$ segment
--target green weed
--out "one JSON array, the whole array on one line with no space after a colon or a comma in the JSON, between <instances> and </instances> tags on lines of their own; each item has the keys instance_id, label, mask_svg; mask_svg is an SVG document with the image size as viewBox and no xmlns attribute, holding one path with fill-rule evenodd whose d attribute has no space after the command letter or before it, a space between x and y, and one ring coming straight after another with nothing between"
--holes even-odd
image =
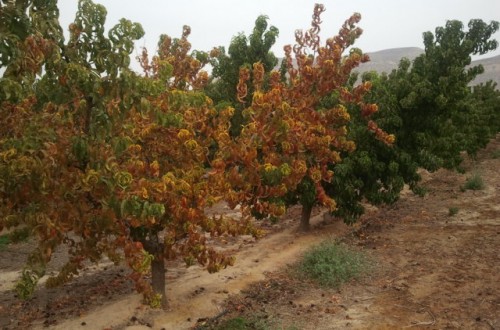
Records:
<instances>
[{"instance_id":1,"label":"green weed","mask_svg":"<svg viewBox=\"0 0 500 330\"><path fill-rule=\"evenodd\" d=\"M280 329L287 330L297 330L300 329L294 326L285 327L278 325L275 321L267 319L262 319L257 316L248 318L243 316L224 320L215 327L203 326L197 329L228 330L270 330Z\"/></svg>"},{"instance_id":2,"label":"green weed","mask_svg":"<svg viewBox=\"0 0 500 330\"><path fill-rule=\"evenodd\" d=\"M449 216L453 216L457 214L459 212L459 208L457 207L450 207L449 210L448 214Z\"/></svg>"},{"instance_id":3,"label":"green weed","mask_svg":"<svg viewBox=\"0 0 500 330\"><path fill-rule=\"evenodd\" d=\"M468 178L463 186L463 190L481 190L485 188L485 184L483 179L480 174L476 173L470 177Z\"/></svg>"},{"instance_id":4,"label":"green weed","mask_svg":"<svg viewBox=\"0 0 500 330\"><path fill-rule=\"evenodd\" d=\"M31 233L29 229L30 228L24 227L22 228L18 228L12 231L9 235L10 242L15 243L26 242L29 238Z\"/></svg>"},{"instance_id":5,"label":"green weed","mask_svg":"<svg viewBox=\"0 0 500 330\"><path fill-rule=\"evenodd\" d=\"M223 321L217 328L214 329L218 330L226 329L229 330L243 330L247 329L251 322L242 317L236 317L238 318L234 318Z\"/></svg>"},{"instance_id":6,"label":"green weed","mask_svg":"<svg viewBox=\"0 0 500 330\"><path fill-rule=\"evenodd\" d=\"M20 228L22 229L17 229L7 234L0 235L0 250L4 249L8 246L7 245L12 243L13 244L27 241L29 238L30 233L28 229L26 228Z\"/></svg>"},{"instance_id":7,"label":"green weed","mask_svg":"<svg viewBox=\"0 0 500 330\"><path fill-rule=\"evenodd\" d=\"M10 242L10 240L9 235L5 234L4 235L0 235L0 250L4 249Z\"/></svg>"},{"instance_id":8,"label":"green weed","mask_svg":"<svg viewBox=\"0 0 500 330\"><path fill-rule=\"evenodd\" d=\"M299 277L310 279L316 282L321 286L337 288L344 283L353 278L357 278L369 268L369 264L367 259L362 253L352 250L345 245L331 240L327 240L314 247L305 254L301 262L297 264L296 272Z\"/></svg>"},{"instance_id":9,"label":"green weed","mask_svg":"<svg viewBox=\"0 0 500 330\"><path fill-rule=\"evenodd\" d=\"M500 149L496 149L498 150L493 151L492 156L493 159L497 159L500 158Z\"/></svg>"}]
</instances>

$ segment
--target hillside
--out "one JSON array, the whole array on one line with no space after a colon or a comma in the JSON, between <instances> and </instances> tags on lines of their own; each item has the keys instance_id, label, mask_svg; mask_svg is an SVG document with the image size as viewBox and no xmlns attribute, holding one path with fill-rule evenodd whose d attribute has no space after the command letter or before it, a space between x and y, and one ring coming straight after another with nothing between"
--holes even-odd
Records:
<instances>
[{"instance_id":1,"label":"hillside","mask_svg":"<svg viewBox=\"0 0 500 330\"><path fill-rule=\"evenodd\" d=\"M386 72L388 73L397 67L401 58L406 57L412 60L425 51L423 49L415 47L409 47L405 48L398 48L390 49L369 53L371 61L361 65L357 71L361 73L368 71ZM491 80L495 81L500 87L500 55L489 58L473 61L471 65L483 65L485 72L476 79L473 83L473 85L485 82Z\"/></svg>"},{"instance_id":2,"label":"hillside","mask_svg":"<svg viewBox=\"0 0 500 330\"><path fill-rule=\"evenodd\" d=\"M369 52L370 60L369 62L361 64L357 71L361 73L368 71L386 72L389 73L393 70L397 68L401 58L405 57L412 60L424 52L424 50L420 48L414 47L407 47L403 48L396 48L383 50L375 52Z\"/></svg>"},{"instance_id":3,"label":"hillside","mask_svg":"<svg viewBox=\"0 0 500 330\"><path fill-rule=\"evenodd\" d=\"M472 62L472 64L476 65L478 64L482 64L485 70L485 72L477 78L474 82L476 84L483 83L487 81L492 80L498 84L497 88L500 88L500 55L497 56Z\"/></svg>"}]
</instances>

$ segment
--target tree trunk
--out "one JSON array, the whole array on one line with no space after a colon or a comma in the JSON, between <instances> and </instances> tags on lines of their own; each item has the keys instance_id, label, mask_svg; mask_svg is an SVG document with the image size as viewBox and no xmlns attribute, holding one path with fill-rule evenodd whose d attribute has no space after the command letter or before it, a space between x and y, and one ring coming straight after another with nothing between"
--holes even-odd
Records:
<instances>
[{"instance_id":1,"label":"tree trunk","mask_svg":"<svg viewBox=\"0 0 500 330\"><path fill-rule=\"evenodd\" d=\"M299 229L301 231L308 231L310 228L310 219L313 207L312 205L302 205L302 210Z\"/></svg>"},{"instance_id":2,"label":"tree trunk","mask_svg":"<svg viewBox=\"0 0 500 330\"><path fill-rule=\"evenodd\" d=\"M168 308L168 303L166 293L166 286L165 273L166 275L165 261L163 257L163 244L159 240L157 232L150 232L147 239L143 238L142 241L144 248L149 254L153 255L154 258L151 262L151 285L154 295L158 294L161 295L161 308Z\"/></svg>"},{"instance_id":3,"label":"tree trunk","mask_svg":"<svg viewBox=\"0 0 500 330\"><path fill-rule=\"evenodd\" d=\"M159 258L156 254L151 264L152 282L152 287L154 294L161 294L161 304L162 308L166 308L168 304L166 294L166 286L165 275L166 273L165 262L163 258Z\"/></svg>"}]
</instances>

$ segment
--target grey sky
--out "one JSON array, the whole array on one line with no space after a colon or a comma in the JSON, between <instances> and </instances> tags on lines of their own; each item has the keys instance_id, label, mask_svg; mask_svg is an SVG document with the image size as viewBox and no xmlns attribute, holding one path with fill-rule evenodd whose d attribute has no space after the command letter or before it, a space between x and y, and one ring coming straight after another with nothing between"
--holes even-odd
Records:
<instances>
[{"instance_id":1,"label":"grey sky","mask_svg":"<svg viewBox=\"0 0 500 330\"><path fill-rule=\"evenodd\" d=\"M141 23L146 33L145 37L137 43L138 51L145 45L153 53L160 34L165 33L173 37L180 37L183 25L190 25L192 32L190 39L194 50L207 50L220 45L227 47L232 37L242 32L249 36L253 28L255 19L262 14L269 16L269 23L280 29L280 36L273 50L280 58L283 54L283 44L294 44L294 30L309 28L314 4L317 0L256 0L252 1L228 0L105 0L93 0L104 5L108 9L107 28L113 26L122 17ZM467 24L470 19L480 18L488 22L492 20L500 21L500 0L323 0L326 10L322 15L322 40L336 34L344 20L354 12L361 13L362 19L359 25L365 31L355 46L367 52L400 47L423 47L422 33L426 31L434 31L435 27L442 26L450 19L457 19ZM65 29L73 19L77 8L77 0L59 0L61 23ZM500 48L486 56L500 55ZM500 33L496 33L495 38L500 41Z\"/></svg>"}]
</instances>

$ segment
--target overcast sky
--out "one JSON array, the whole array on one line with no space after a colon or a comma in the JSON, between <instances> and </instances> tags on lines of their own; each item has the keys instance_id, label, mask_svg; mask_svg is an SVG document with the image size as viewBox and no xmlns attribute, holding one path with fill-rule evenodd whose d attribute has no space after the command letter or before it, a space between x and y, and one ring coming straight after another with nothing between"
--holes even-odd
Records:
<instances>
[{"instance_id":1,"label":"overcast sky","mask_svg":"<svg viewBox=\"0 0 500 330\"><path fill-rule=\"evenodd\" d=\"M228 46L232 37L243 31L248 37L253 28L255 19L262 14L269 16L269 24L276 26L280 32L279 38L273 49L278 58L283 56L283 45L294 43L294 30L309 28L315 1L309 0L185 0L93 0L107 7L108 15L106 24L108 29L114 25L123 17L142 24L147 35L137 43L137 54L142 46L146 46L151 53L155 50L159 35L164 33L174 37L180 37L183 25L190 25L192 33L189 39L193 49L208 51L215 46ZM338 0L323 0L326 10L322 15L322 41L337 33L342 23L354 12L361 13L362 19L359 25L365 31L355 45L366 52L402 47L423 47L422 33L426 31L434 31L435 27L444 25L448 19L457 19L467 24L470 19L480 18L487 22L494 20L500 21L500 0ZM78 0L59 0L61 23L65 29L74 18ZM500 55L499 49L484 57ZM495 38L500 41L500 33L496 32Z\"/></svg>"}]
</instances>

